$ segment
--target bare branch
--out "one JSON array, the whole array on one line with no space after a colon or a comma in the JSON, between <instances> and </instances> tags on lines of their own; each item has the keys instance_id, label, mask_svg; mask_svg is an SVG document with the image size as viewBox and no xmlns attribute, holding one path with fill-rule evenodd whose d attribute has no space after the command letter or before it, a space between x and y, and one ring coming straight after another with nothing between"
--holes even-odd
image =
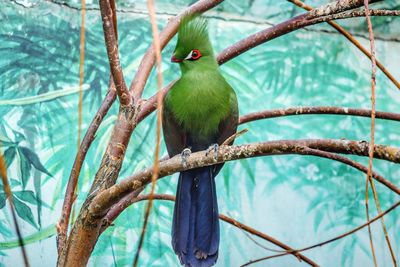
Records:
<instances>
[{"instance_id":1,"label":"bare branch","mask_svg":"<svg viewBox=\"0 0 400 267\"><path fill-rule=\"evenodd\" d=\"M371 110L365 109L360 109L343 107L325 106L312 106L310 107L294 107L272 110L268 110L251 113L240 117L239 122L241 124L261 119L266 119L280 117L284 116L305 115L325 114L340 115L352 116L367 117L371 117ZM387 112L379 112L379 111L375 113L376 118L387 120L400 121L400 114Z\"/></svg>"},{"instance_id":2,"label":"bare branch","mask_svg":"<svg viewBox=\"0 0 400 267\"><path fill-rule=\"evenodd\" d=\"M364 156L368 156L368 142L364 141L317 139L309 139L307 140L290 140L274 141L236 146L221 146L216 158L212 155L206 155L206 151L197 152L191 154L187 161L187 165L183 166L179 156L160 162L159 177L163 177L173 173L191 169L239 159L261 156L273 155L296 154L307 154L304 148L311 148L331 152ZM103 191L96 196L89 207L88 212L93 216L102 214L115 204L122 198L131 192L139 189L149 183L152 173L152 168L137 173L123 180L119 183ZM388 146L376 145L374 152L374 157L398 163L400 163L400 149ZM378 181L399 194L400 190L394 185L387 181Z\"/></svg>"},{"instance_id":3,"label":"bare branch","mask_svg":"<svg viewBox=\"0 0 400 267\"><path fill-rule=\"evenodd\" d=\"M400 206L400 201L399 201L388 209L379 215L375 217L371 220L345 233L335 237L319 243L300 249L292 251L293 252L302 252L323 246L348 236L360 230L376 221ZM246 266L269 259L283 256L287 255L291 252L284 252L284 253L273 255L250 261L247 263L240 266L242 267Z\"/></svg>"},{"instance_id":4,"label":"bare branch","mask_svg":"<svg viewBox=\"0 0 400 267\"><path fill-rule=\"evenodd\" d=\"M365 202L367 222L370 220L369 213L369 199L368 194L369 188L368 186L370 182L373 191L377 207L379 207L378 210L379 211L380 206L376 191L371 177L373 162L374 147L375 123L375 89L376 83L375 76L376 68L375 55L374 38L372 30L372 25L370 19L370 13L368 5L368 0L364 0L365 12L366 18L368 25L371 49L371 60L372 64L371 83L371 104L372 108L371 117L371 128L370 145L368 152L369 157L368 166L368 170L366 178L365 191ZM373 238L371 228L368 224L368 231L371 250L373 258L374 266L378 267L376 255L373 242Z\"/></svg>"},{"instance_id":5,"label":"bare branch","mask_svg":"<svg viewBox=\"0 0 400 267\"><path fill-rule=\"evenodd\" d=\"M135 202L135 200L141 198L140 193L143 189L143 186L137 190L128 194L128 195L122 198L117 204L113 205L104 218L105 222L102 230L103 232L109 224L110 225L113 220L124 210L130 205ZM367 174L368 168L350 159L334 153L330 153L325 151L303 147L303 153L300 155L309 155L321 157L330 159L341 162L361 171ZM400 191L386 179L378 174L374 172L372 174L375 179L382 182L387 184L390 189L400 195Z\"/></svg>"},{"instance_id":6,"label":"bare branch","mask_svg":"<svg viewBox=\"0 0 400 267\"><path fill-rule=\"evenodd\" d=\"M109 0L99 0L100 7L103 24L103 28L104 34L108 57L110 65L110 68L115 85L117 94L119 98L120 102L122 106L127 106L131 104L131 97L127 87L125 81L120 63L118 46L115 31L114 33L113 14Z\"/></svg>"},{"instance_id":7,"label":"bare branch","mask_svg":"<svg viewBox=\"0 0 400 267\"><path fill-rule=\"evenodd\" d=\"M75 191L79 177L80 171L84 160L88 150L103 119L107 113L114 101L116 97L116 93L114 85L110 76L110 89L107 94L100 108L89 126L78 151L70 174L67 186L63 204L61 212L61 216L57 224L57 231L58 235L57 237L59 250L64 246L67 234L68 227L71 210L73 203L76 198Z\"/></svg>"},{"instance_id":8,"label":"bare branch","mask_svg":"<svg viewBox=\"0 0 400 267\"><path fill-rule=\"evenodd\" d=\"M318 17L309 21L313 24L321 22L326 22L334 20L338 20L351 18L358 17L365 17L366 15L366 11L364 10L360 10L362 11L350 11L337 14L329 15L322 17ZM370 15L373 16L398 16L400 15L400 11L396 10L370 10Z\"/></svg>"},{"instance_id":9,"label":"bare branch","mask_svg":"<svg viewBox=\"0 0 400 267\"><path fill-rule=\"evenodd\" d=\"M375 55L376 53L374 35L371 21L370 16L373 10L369 10L368 0L364 0L365 11L369 34L370 41L371 55L371 62L372 66L371 73L371 103L372 107L371 118L371 136L369 152L369 158L367 178L366 187L365 197L366 201L366 206L367 220L369 220L368 203L368 182L370 183L378 212L380 215L382 212L375 186L371 176L373 167L374 148L375 136L375 106L376 99L375 95L376 79L376 59ZM394 266L397 267L397 263L390 240L385 223L382 217L381 222L382 226L385 237ZM370 236L371 246L373 254L374 254L372 242L372 235L371 230L369 225L368 229ZM377 266L376 259L375 254L374 256L375 266Z\"/></svg>"},{"instance_id":10,"label":"bare branch","mask_svg":"<svg viewBox=\"0 0 400 267\"><path fill-rule=\"evenodd\" d=\"M372 56L370 52L347 31L336 23L336 22L330 21L326 22L330 25L340 33L352 43L363 53L369 58L371 59ZM376 60L376 64L390 81L399 89L400 89L400 84L394 77L383 65L383 64ZM312 10L313 8L299 0L286 0L308 11Z\"/></svg>"},{"instance_id":11,"label":"bare branch","mask_svg":"<svg viewBox=\"0 0 400 267\"><path fill-rule=\"evenodd\" d=\"M337 0L339 1L332 2L320 7L311 10L307 16L307 19L312 19L317 17L328 16L326 15L336 14L352 9L359 7L360 7L364 4L364 0ZM368 2L372 3L382 1L380 0L371 0Z\"/></svg>"},{"instance_id":12,"label":"bare branch","mask_svg":"<svg viewBox=\"0 0 400 267\"><path fill-rule=\"evenodd\" d=\"M309 13L302 14L279 24L256 33L245 38L231 46L223 50L219 55L217 59L220 64L222 64L226 62L232 58L237 56L249 50L254 47L283 35L305 27L319 23L326 22L331 20L335 18L335 13L330 13L328 8L321 18L317 17L310 20ZM337 16L337 19L343 19L351 17L354 15L364 16L366 14L356 13L346 13L343 15L341 14ZM363 5L361 0L356 1L348 0L353 3L352 8L356 7L360 7Z\"/></svg>"}]
</instances>

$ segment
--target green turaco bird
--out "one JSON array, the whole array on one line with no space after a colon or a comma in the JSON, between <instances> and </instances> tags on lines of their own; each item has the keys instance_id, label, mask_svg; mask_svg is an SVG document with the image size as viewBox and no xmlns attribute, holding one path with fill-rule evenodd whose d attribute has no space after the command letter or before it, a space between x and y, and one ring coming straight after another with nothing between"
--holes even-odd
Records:
<instances>
[{"instance_id":1,"label":"green turaco bird","mask_svg":"<svg viewBox=\"0 0 400 267\"><path fill-rule=\"evenodd\" d=\"M225 140L236 132L238 121L238 107L236 95L234 91L221 74L208 35L207 24L204 18L197 16L186 16L181 21L178 33L178 40L171 61L179 64L182 75L165 96L163 110L163 133L170 158L189 149L193 152L213 148L218 149L217 145L221 145ZM219 238L220 240L217 198L217 191L215 187L215 177L223 165L204 167L182 172L179 176L172 226L172 245L175 252L179 257L181 264L188 267L207 267L215 264L218 256Z\"/></svg>"}]
</instances>

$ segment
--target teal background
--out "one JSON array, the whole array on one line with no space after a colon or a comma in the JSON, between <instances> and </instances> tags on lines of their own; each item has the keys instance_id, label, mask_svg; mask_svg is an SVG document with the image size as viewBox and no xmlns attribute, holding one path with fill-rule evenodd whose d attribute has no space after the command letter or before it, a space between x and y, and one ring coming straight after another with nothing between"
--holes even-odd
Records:
<instances>
[{"instance_id":1,"label":"teal background","mask_svg":"<svg viewBox=\"0 0 400 267\"><path fill-rule=\"evenodd\" d=\"M54 225L59 217L66 184L77 148L78 87L80 8L80 1L49 1L1 0L0 6L0 144L7 161L18 215L24 236L30 237L27 249L32 266L54 266L57 256L54 232ZM364 190L365 175L337 162L313 157L288 155L268 157L237 161L226 164L217 181L220 211L295 248L311 245L343 233L365 222ZM257 47L221 66L223 74L237 92L241 115L261 110L299 106L325 105L370 108L370 62L361 52L327 25L320 25L292 33ZM217 52L244 37L303 12L286 1L258 0L230 0L208 12L210 35ZM250 130L237 143L287 139L322 138L369 140L370 119L325 115L285 117L254 122L240 126ZM109 70L97 2L89 1L86 24L86 46L83 115L83 130L87 129L107 90ZM127 209L101 237L90 260L89 266L131 266L142 224L145 203L138 203ZM118 1L119 37L121 62L128 84L134 76L143 54L151 42L151 32L145 0L135 1ZM170 246L170 231L173 203L158 201L154 207L140 260L141 266L177 266L178 261ZM372 266L367 230L363 229L354 235L304 253L322 266ZM218 266L238 266L251 259L274 254L256 244L241 230L221 221L221 245ZM376 36L377 58L400 80L400 19L387 17L371 19ZM140 124L133 134L120 177L125 177L152 164L155 136L155 118L153 114ZM104 120L90 149L80 176L78 206L82 205L101 159L118 112L115 104ZM20 251L13 242L16 238L4 192L0 190L0 266L23 266ZM400 93L379 70L377 76L377 110L400 113ZM400 146L400 126L398 122L376 120L376 143ZM193 1L186 0L156 1L160 30L168 19ZM379 266L392 266L380 224L376 222L372 227ZM400 211L396 210L385 218L396 256L400 255L399 220ZM368 32L364 18L340 21L369 49ZM169 63L169 59L176 39L163 51L163 72L165 84L178 77L178 66ZM374 168L392 182L399 184L400 169L388 162L374 160ZM254 266L306 266L291 255L266 261ZM157 184L156 192L174 194L177 179L175 175L163 179ZM376 183L383 210L399 198ZM144 90L147 98L157 90L154 70ZM395 9L400 9L400 1L396 0L374 6ZM311 5L318 6L328 1L306 1ZM280 249L256 238L259 243L273 249ZM371 198L371 217L377 214ZM366 158L351 157L362 163L367 164Z\"/></svg>"}]
</instances>

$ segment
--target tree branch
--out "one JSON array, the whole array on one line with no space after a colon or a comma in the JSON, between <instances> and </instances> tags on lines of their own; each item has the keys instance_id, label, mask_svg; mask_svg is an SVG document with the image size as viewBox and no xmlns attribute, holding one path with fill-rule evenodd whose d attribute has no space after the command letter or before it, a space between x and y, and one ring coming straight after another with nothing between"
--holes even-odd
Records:
<instances>
[{"instance_id":1,"label":"tree branch","mask_svg":"<svg viewBox=\"0 0 400 267\"><path fill-rule=\"evenodd\" d=\"M57 230L57 245L59 252L64 247L67 234L68 227L72 206L77 196L75 194L75 189L77 185L81 168L83 164L85 158L90 146L94 139L96 133L103 119L112 105L116 97L116 92L111 76L110 79L110 89L107 94L101 106L88 128L78 151L72 168L70 174L67 186L63 204L61 212L61 216L56 226Z\"/></svg>"},{"instance_id":2,"label":"tree branch","mask_svg":"<svg viewBox=\"0 0 400 267\"><path fill-rule=\"evenodd\" d=\"M375 102L376 102L375 90L376 84L376 53L374 37L370 15L371 15L371 10L369 10L368 1L364 0L365 11L370 41L371 55L371 66L372 64L371 73L371 103L372 107L371 118L371 136L369 152L369 157L367 177L366 186L366 192L365 192L367 220L369 220L368 201L368 182L370 183L378 214L381 214L382 212L375 186L371 176L373 168L373 145L375 141L375 120L376 114L375 110L376 106ZM394 266L397 267L397 263L391 243L383 217L382 216L381 223L384 234ZM371 230L369 225L368 230L370 235L371 241L371 247L373 250L372 241L372 235ZM374 257L376 267L377 266L376 257Z\"/></svg>"},{"instance_id":3,"label":"tree branch","mask_svg":"<svg viewBox=\"0 0 400 267\"><path fill-rule=\"evenodd\" d=\"M191 154L187 161L187 165L183 166L179 155L160 163L159 173L159 177L162 177L186 170L239 159L261 156L273 155L296 154L307 154L310 152L303 148L309 148L331 152L364 156L368 156L368 142L364 141L341 140L319 139L308 139L304 140L290 140L274 141L236 146L221 146L217 155L206 155L206 151L197 152ZM91 216L100 216L122 198L131 192L139 189L149 183L152 173L152 169L147 169L123 180L119 183L103 191L96 196L87 210ZM374 155L377 158L400 163L400 149L388 146L376 145ZM387 181L378 181L399 194L400 190L394 185Z\"/></svg>"},{"instance_id":4,"label":"tree branch","mask_svg":"<svg viewBox=\"0 0 400 267\"><path fill-rule=\"evenodd\" d=\"M131 104L131 97L127 87L125 81L120 63L118 46L116 37L116 33L114 32L113 15L109 0L99 0L100 7L103 24L103 28L105 41L106 45L110 68L115 85L117 94L119 98L120 102L122 106L127 106Z\"/></svg>"},{"instance_id":5,"label":"tree branch","mask_svg":"<svg viewBox=\"0 0 400 267\"><path fill-rule=\"evenodd\" d=\"M80 50L79 73L79 89L78 112L78 124L77 153L77 161L79 161L80 154L82 123L83 116L82 112L83 102L83 92L82 88L84 80L84 70L85 48L85 28L86 6L86 0L81 0L81 16L80 39ZM57 246L58 252L60 252L65 243L66 236L68 228L69 220L73 202L75 198L74 196L77 186L77 178L72 178L72 182L70 177L67 188L71 185L70 191L66 190L66 197L65 195L63 206L66 205L65 210L63 208L61 217L57 225Z\"/></svg>"},{"instance_id":6,"label":"tree branch","mask_svg":"<svg viewBox=\"0 0 400 267\"><path fill-rule=\"evenodd\" d=\"M319 243L300 249L292 251L291 252L302 252L322 246L333 242L343 238L352 234L360 230L376 221L400 206L400 201L399 201L388 209L379 215L375 217L371 220L345 233L335 237ZM288 255L290 252L284 252L284 253L273 255L250 261L247 263L240 266L242 267L246 266L269 259L283 256Z\"/></svg>"},{"instance_id":7,"label":"tree branch","mask_svg":"<svg viewBox=\"0 0 400 267\"><path fill-rule=\"evenodd\" d=\"M370 52L347 31L336 23L336 22L330 21L326 22L335 29L358 48L361 52L371 59L372 56ZM376 60L376 64L390 81L399 89L400 89L400 84L393 76L383 65L380 61ZM314 9L310 6L299 0L286 0L308 11Z\"/></svg>"},{"instance_id":8,"label":"tree branch","mask_svg":"<svg viewBox=\"0 0 400 267\"><path fill-rule=\"evenodd\" d=\"M327 16L328 15L340 13L352 9L360 7L364 5L364 0L337 0L339 1L332 2L320 7L311 10L307 16L307 19L313 19L317 17ZM372 3L381 1L383 0L372 0L368 1L368 2Z\"/></svg>"},{"instance_id":9,"label":"tree branch","mask_svg":"<svg viewBox=\"0 0 400 267\"><path fill-rule=\"evenodd\" d=\"M318 9L325 11L320 15L324 17L316 17L316 15L308 15L312 11L300 15L278 24L274 26L261 31L247 37L243 39L231 46L225 49L221 52L217 58L218 62L222 64L226 62L232 58L237 56L249 50L254 47L283 35L305 27L320 23L325 22L332 20L336 13L332 13L332 9L327 8L327 6L323 6ZM352 2L351 8L347 8L346 10L363 6L362 0L355 1L353 0L349 0L347 1L337 1L340 2ZM338 15L338 19L343 19L348 18L353 15L349 13L345 13L345 15ZM363 14L358 13L361 17Z\"/></svg>"},{"instance_id":10,"label":"tree branch","mask_svg":"<svg viewBox=\"0 0 400 267\"><path fill-rule=\"evenodd\" d=\"M277 246L288 251L292 251L293 249L287 245L272 237L259 231L240 222L232 218L222 214L219 215L219 219L233 226L243 230L262 239L272 243ZM149 194L145 195L140 195L140 196L127 199L125 208L119 210L123 211L127 207L134 203L151 199L151 198L155 200L160 200L175 201L175 197L171 195L165 194L155 194L151 196ZM104 219L103 223L104 227L102 230L103 231L113 222L120 213L115 213L109 212ZM310 259L303 255L299 253L292 253L295 257L307 263L311 266L320 266Z\"/></svg>"},{"instance_id":11,"label":"tree branch","mask_svg":"<svg viewBox=\"0 0 400 267\"><path fill-rule=\"evenodd\" d=\"M326 22L334 20L338 20L351 18L358 17L366 17L366 13L365 9L360 11L350 11L337 14L329 15L322 17L318 17L309 21L313 24L322 22ZM398 16L400 15L400 11L396 10L369 10L371 16Z\"/></svg>"},{"instance_id":12,"label":"tree branch","mask_svg":"<svg viewBox=\"0 0 400 267\"><path fill-rule=\"evenodd\" d=\"M136 196L139 200L142 196L138 196L143 189L142 187L130 193L126 196L122 198L119 202L111 207L107 214L104 218L105 222L101 231L104 231L108 225L110 225L113 220L124 210L130 205L135 202ZM365 173L368 171L366 167L348 158L339 155L334 153L325 152L320 150L303 147L303 155L309 155L321 157L330 159L341 162ZM374 172L372 174L375 179L382 182L393 191L400 195L400 190L386 179L378 174Z\"/></svg>"},{"instance_id":13,"label":"tree branch","mask_svg":"<svg viewBox=\"0 0 400 267\"><path fill-rule=\"evenodd\" d=\"M354 116L363 117L371 117L371 110L367 109L360 109L343 107L325 106L312 106L310 107L293 107L280 109L270 110L261 111L248 114L240 117L239 122L241 124L261 119L266 119L280 117L284 116L305 115L325 114L338 115ZM377 111L375 114L376 118L387 120L400 121L400 114L387 112L381 112Z\"/></svg>"},{"instance_id":14,"label":"tree branch","mask_svg":"<svg viewBox=\"0 0 400 267\"><path fill-rule=\"evenodd\" d=\"M368 5L368 0L363 0L364 2L366 19L367 21L370 41L371 49L371 60L372 64L371 83L371 121L370 142L371 146L369 146L368 155L369 158L368 163L368 171L366 176L365 191L365 199L366 217L368 222L370 220L369 213L369 184L371 184L371 189L372 189L378 211L380 214L380 205L371 175L372 175L373 161L374 154L375 130L375 89L376 83L375 76L376 70L375 55L374 36L373 38L372 26L370 18L370 11ZM373 238L371 228L368 224L368 232L371 250L372 255L374 264L375 267L378 267L376 255L373 242ZM390 246L390 242L389 240L389 248ZM385 227L383 224L384 229L385 231Z\"/></svg>"}]
</instances>

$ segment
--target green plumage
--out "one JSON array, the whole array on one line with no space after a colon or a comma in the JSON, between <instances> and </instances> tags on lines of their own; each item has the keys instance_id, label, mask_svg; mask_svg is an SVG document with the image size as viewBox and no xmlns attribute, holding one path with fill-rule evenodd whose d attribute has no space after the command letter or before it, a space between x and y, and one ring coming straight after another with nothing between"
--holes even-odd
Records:
<instances>
[{"instance_id":1,"label":"green plumage","mask_svg":"<svg viewBox=\"0 0 400 267\"><path fill-rule=\"evenodd\" d=\"M180 154L185 148L190 148L192 152L206 149L215 144L221 145L226 139L236 132L238 121L238 108L236 94L221 74L208 36L206 21L202 17L192 16L183 17L178 34L178 39L174 54L171 60L179 63L182 75L165 96L163 108L163 130L165 143L170 157ZM214 265L218 257L219 239L220 240L217 198L217 190L214 179L223 165L222 164L198 168L180 173L177 190L172 227L172 245L175 252L179 257L181 264L187 267L208 267Z\"/></svg>"},{"instance_id":2,"label":"green plumage","mask_svg":"<svg viewBox=\"0 0 400 267\"><path fill-rule=\"evenodd\" d=\"M221 121L233 113L237 115L237 102L235 93L231 87L220 73L208 35L206 21L200 17L187 16L183 18L179 29L178 40L174 53L177 58L182 59L186 57L192 49L198 49L202 55L199 59L195 61L183 60L180 64L182 75L180 79L176 82L167 95L164 102L164 108L167 114L171 114L179 125L180 125L194 137L200 141L206 141L213 137L218 132Z\"/></svg>"}]
</instances>

